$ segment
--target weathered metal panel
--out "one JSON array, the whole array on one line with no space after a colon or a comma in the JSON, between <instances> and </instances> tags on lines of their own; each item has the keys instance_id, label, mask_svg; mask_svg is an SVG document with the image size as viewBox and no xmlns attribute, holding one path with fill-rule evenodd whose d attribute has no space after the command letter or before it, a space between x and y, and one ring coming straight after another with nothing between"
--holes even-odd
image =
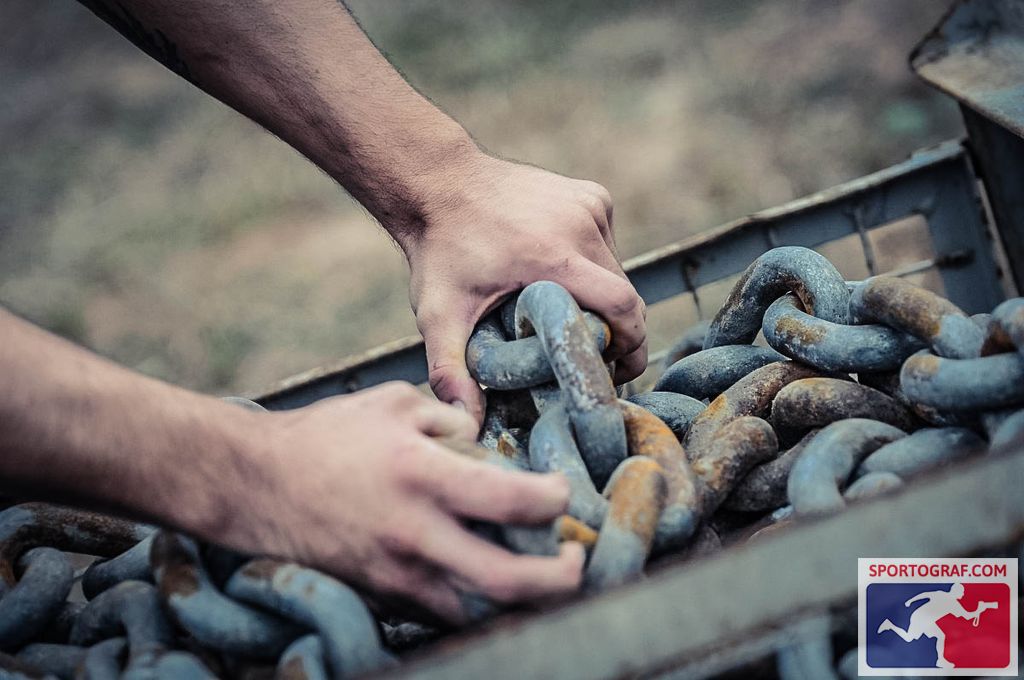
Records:
<instances>
[{"instance_id":1,"label":"weathered metal panel","mask_svg":"<svg viewBox=\"0 0 1024 680\"><path fill-rule=\"evenodd\" d=\"M1018 291L1024 291L1024 140L968 107L962 107L963 118L969 135L969 148L977 171L984 183L989 203L1006 256L1012 279Z\"/></svg>"},{"instance_id":2,"label":"weathered metal panel","mask_svg":"<svg viewBox=\"0 0 1024 680\"><path fill-rule=\"evenodd\" d=\"M914 50L911 56L911 67L924 79L979 113L1020 137L1024 137L1024 4L1017 0L960 0Z\"/></svg>"},{"instance_id":3,"label":"weathered metal panel","mask_svg":"<svg viewBox=\"0 0 1024 680\"><path fill-rule=\"evenodd\" d=\"M911 57L912 68L926 81L957 99L961 104L973 159L984 184L1017 289L1024 290L1024 174L1024 4L1018 0L963 0L956 4L915 49Z\"/></svg>"}]
</instances>

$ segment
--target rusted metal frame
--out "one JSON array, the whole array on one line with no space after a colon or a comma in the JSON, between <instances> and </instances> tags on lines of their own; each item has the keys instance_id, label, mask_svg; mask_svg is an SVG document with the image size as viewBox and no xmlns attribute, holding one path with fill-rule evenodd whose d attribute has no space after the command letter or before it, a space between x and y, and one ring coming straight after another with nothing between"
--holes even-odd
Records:
<instances>
[{"instance_id":1,"label":"rusted metal frame","mask_svg":"<svg viewBox=\"0 0 1024 680\"><path fill-rule=\"evenodd\" d=\"M649 305L738 273L769 248L771 243L814 247L858 232L848 215L858 213L863 229L872 229L915 214L925 215L939 240L935 260L952 300L967 311L988 311L1003 298L982 215L976 201L973 176L961 142L951 141L919 152L903 162L880 171L775 208L768 209L704 233L655 250L627 261L624 267L638 291ZM332 395L347 393L389 380L402 379L419 385L428 379L422 340L410 337L378 348L364 354L294 376L253 398L271 410L295 408Z\"/></svg>"},{"instance_id":2,"label":"rusted metal frame","mask_svg":"<svg viewBox=\"0 0 1024 680\"><path fill-rule=\"evenodd\" d=\"M404 380L418 385L427 381L427 368L423 340L417 336L410 336L378 347L363 353L293 376L250 398L271 410L281 410L297 408L331 396L345 394L393 380Z\"/></svg>"},{"instance_id":3,"label":"rusted metal frame","mask_svg":"<svg viewBox=\"0 0 1024 680\"><path fill-rule=\"evenodd\" d=\"M913 70L926 81L1005 129L1020 137L1024 137L1024 31L1024 8L1018 0L959 0L913 50L910 60Z\"/></svg>"},{"instance_id":4,"label":"rusted metal frame","mask_svg":"<svg viewBox=\"0 0 1024 680\"><path fill-rule=\"evenodd\" d=\"M646 580L480 636L449 645L396 671L392 677L439 678L608 678L663 671L696 662L737 643L749 644L832 607L848 607L855 597L857 557L927 557L967 555L1019 539L1024 528L1024 497L1018 491L1024 472L1024 450L1018 448L1012 453L975 458L920 478L901 491L852 506L841 514L799 524L766 541L738 546L689 565L657 571Z\"/></svg>"},{"instance_id":5,"label":"rusted metal frame","mask_svg":"<svg viewBox=\"0 0 1024 680\"><path fill-rule=\"evenodd\" d=\"M974 165L984 184L988 201L1002 246L1006 254L1010 277L1018 291L1024 291L1024 192L1020 191L1024 184L1024 139L1016 135L967 107L963 106L961 110L969 137L968 145ZM1024 90L1021 95L1024 100Z\"/></svg>"},{"instance_id":6,"label":"rusted metal frame","mask_svg":"<svg viewBox=\"0 0 1024 680\"><path fill-rule=\"evenodd\" d=\"M857 213L864 229L870 230L916 214L927 219L935 245L937 265L951 299L975 312L999 303L1004 297L977 197L975 181L961 143L949 142L920 152L900 164L776 208L769 209L695 237L648 253L626 263L630 277L648 305L740 272L774 242L781 244L814 247L857 233L857 227L848 216ZM689 268L684 278L682 263Z\"/></svg>"},{"instance_id":7,"label":"rusted metal frame","mask_svg":"<svg viewBox=\"0 0 1024 680\"><path fill-rule=\"evenodd\" d=\"M1018 0L961 0L952 7L933 30L914 49L910 59L913 70L927 82L959 101L970 140L969 146L979 174L984 181L991 208L1002 238L1017 289L1024 290L1024 215L1024 202L1019 189L1024 183L1024 8Z\"/></svg>"},{"instance_id":8,"label":"rusted metal frame","mask_svg":"<svg viewBox=\"0 0 1024 680\"><path fill-rule=\"evenodd\" d=\"M658 680L700 680L718 675L722 673L769 656L784 648L812 635L819 635L834 628L834 617L826 611L807 614L793 623L772 628L747 640L733 642L727 647L717 649L698 660L649 677Z\"/></svg>"}]
</instances>

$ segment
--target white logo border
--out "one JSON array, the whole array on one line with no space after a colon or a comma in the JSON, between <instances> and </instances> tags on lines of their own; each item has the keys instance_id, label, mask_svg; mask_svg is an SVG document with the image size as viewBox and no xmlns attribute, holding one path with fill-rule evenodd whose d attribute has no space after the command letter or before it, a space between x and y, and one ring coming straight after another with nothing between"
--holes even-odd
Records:
<instances>
[{"instance_id":1,"label":"white logo border","mask_svg":"<svg viewBox=\"0 0 1024 680\"><path fill-rule=\"evenodd\" d=\"M998 676L1018 677L1018 604L1019 590L1017 558L858 558L858 676L971 676L975 677ZM934 579L930 577L886 577L882 579L868 577L869 565L881 563L888 564L927 564L931 565L994 564L1006 564L1010 590L1010 662L1004 669L886 668L873 668L867 665L865 641L866 635L866 588L869 583L911 583ZM961 583L982 582L994 582L994 577L963 576L954 580ZM933 580L949 581L949 577L937 577Z\"/></svg>"}]
</instances>

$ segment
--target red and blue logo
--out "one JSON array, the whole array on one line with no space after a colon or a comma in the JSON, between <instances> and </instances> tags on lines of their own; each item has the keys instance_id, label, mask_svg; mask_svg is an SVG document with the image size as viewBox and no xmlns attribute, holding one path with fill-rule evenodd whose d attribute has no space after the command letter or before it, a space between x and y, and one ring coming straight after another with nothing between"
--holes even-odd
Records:
<instances>
[{"instance_id":1,"label":"red and blue logo","mask_svg":"<svg viewBox=\"0 0 1024 680\"><path fill-rule=\"evenodd\" d=\"M861 675L1017 675L1018 652L1017 637L1017 563L1016 559L926 560L860 559L859 564L859 618L860 628L859 671Z\"/></svg>"}]
</instances>

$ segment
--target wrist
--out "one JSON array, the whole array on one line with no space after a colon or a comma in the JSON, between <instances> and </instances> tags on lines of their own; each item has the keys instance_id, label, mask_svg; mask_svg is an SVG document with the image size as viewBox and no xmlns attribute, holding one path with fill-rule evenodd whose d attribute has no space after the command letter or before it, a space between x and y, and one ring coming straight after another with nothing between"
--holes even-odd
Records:
<instances>
[{"instance_id":1,"label":"wrist","mask_svg":"<svg viewBox=\"0 0 1024 680\"><path fill-rule=\"evenodd\" d=\"M139 499L138 504L151 504L153 515L170 525L209 540L243 549L252 549L251 513L266 493L271 472L272 451L269 445L269 423L276 415L252 412L204 395L196 399L187 410L192 413L176 423L179 435L170 437L169 443L177 449L164 452L160 457L164 460L162 482L156 492L144 489L146 500Z\"/></svg>"},{"instance_id":2,"label":"wrist","mask_svg":"<svg viewBox=\"0 0 1024 680\"><path fill-rule=\"evenodd\" d=\"M444 216L465 202L467 188L488 162L493 161L457 123L451 120L451 126L430 135L417 152L409 154L391 169L395 176L392 187L399 190L379 192L375 198L382 208L379 212L367 206L402 249L407 258L411 258L424 239L434 232Z\"/></svg>"}]
</instances>

